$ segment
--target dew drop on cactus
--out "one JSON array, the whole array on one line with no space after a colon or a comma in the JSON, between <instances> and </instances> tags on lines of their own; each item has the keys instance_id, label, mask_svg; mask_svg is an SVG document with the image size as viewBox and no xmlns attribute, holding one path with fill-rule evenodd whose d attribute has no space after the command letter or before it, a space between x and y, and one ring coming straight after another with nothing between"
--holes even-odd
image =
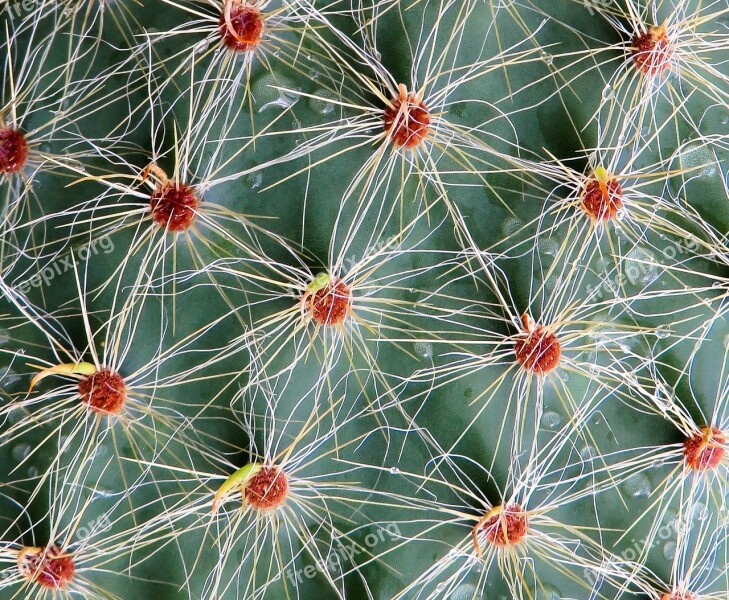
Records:
<instances>
[{"instance_id":1,"label":"dew drop on cactus","mask_svg":"<svg viewBox=\"0 0 729 600\"><path fill-rule=\"evenodd\" d=\"M185 184L173 181L167 181L160 184L153 192L150 198L150 206L153 219L160 227L164 227L173 232L179 232L187 229L194 223L196 211L200 205L200 201L192 187Z\"/></svg>"},{"instance_id":2,"label":"dew drop on cactus","mask_svg":"<svg viewBox=\"0 0 729 600\"><path fill-rule=\"evenodd\" d=\"M693 170L696 177L705 177L710 178L715 176L718 171L718 166L717 159L709 147L700 140L686 144L678 154L678 161L681 169Z\"/></svg>"},{"instance_id":3,"label":"dew drop on cactus","mask_svg":"<svg viewBox=\"0 0 729 600\"><path fill-rule=\"evenodd\" d=\"M624 488L627 494L633 497L638 497L642 496L649 497L653 490L650 479L643 473L636 473L627 479L624 485Z\"/></svg>"},{"instance_id":4,"label":"dew drop on cactus","mask_svg":"<svg viewBox=\"0 0 729 600\"><path fill-rule=\"evenodd\" d=\"M26 162L28 157L28 145L24 134L20 131L10 127L0 128L0 171L9 174L16 173L22 169Z\"/></svg>"},{"instance_id":5,"label":"dew drop on cactus","mask_svg":"<svg viewBox=\"0 0 729 600\"><path fill-rule=\"evenodd\" d=\"M261 41L264 25L264 21L258 8L248 2L239 0L231 0L226 3L219 21L219 31L224 45L235 52L243 52L253 49Z\"/></svg>"},{"instance_id":6,"label":"dew drop on cactus","mask_svg":"<svg viewBox=\"0 0 729 600\"><path fill-rule=\"evenodd\" d=\"M424 102L413 93L408 93L404 84L399 85L399 96L393 99L390 105L385 109L383 119L385 132L389 134L390 138L396 146L411 149L421 144L427 137L430 131L431 117L429 111Z\"/></svg>"},{"instance_id":7,"label":"dew drop on cactus","mask_svg":"<svg viewBox=\"0 0 729 600\"><path fill-rule=\"evenodd\" d=\"M309 286L302 299L302 309L307 311L310 318L314 320L317 324L330 326L342 324L351 310L352 296L351 289L343 280L332 278L324 274L318 276Z\"/></svg>"},{"instance_id":8,"label":"dew drop on cactus","mask_svg":"<svg viewBox=\"0 0 729 600\"><path fill-rule=\"evenodd\" d=\"M540 325L535 325L534 321L526 313L522 318L526 331L516 339L514 346L517 362L526 370L539 374L545 374L551 371L558 365L561 355L561 345L556 335Z\"/></svg>"},{"instance_id":9,"label":"dew drop on cactus","mask_svg":"<svg viewBox=\"0 0 729 600\"><path fill-rule=\"evenodd\" d=\"M551 429L555 429L561 424L562 420L562 416L558 412L554 411L546 411L542 416L541 420L541 424L545 427Z\"/></svg>"},{"instance_id":10,"label":"dew drop on cactus","mask_svg":"<svg viewBox=\"0 0 729 600\"><path fill-rule=\"evenodd\" d=\"M105 368L79 381L79 391L82 402L95 412L103 414L118 414L122 409L126 399L126 386L122 377L116 371Z\"/></svg>"},{"instance_id":11,"label":"dew drop on cactus","mask_svg":"<svg viewBox=\"0 0 729 600\"><path fill-rule=\"evenodd\" d=\"M666 560L672 560L675 556L677 549L677 545L675 541L668 541L663 548L663 555Z\"/></svg>"},{"instance_id":12,"label":"dew drop on cactus","mask_svg":"<svg viewBox=\"0 0 729 600\"><path fill-rule=\"evenodd\" d=\"M285 501L288 494L288 479L284 472L275 467L262 467L258 472L249 479L244 488L244 496L246 503L258 510L268 510L277 508Z\"/></svg>"},{"instance_id":13,"label":"dew drop on cactus","mask_svg":"<svg viewBox=\"0 0 729 600\"><path fill-rule=\"evenodd\" d=\"M633 61L637 69L645 75L654 76L669 68L673 52L673 46L668 36L665 26L649 28L645 31L636 33L633 37L631 48Z\"/></svg>"},{"instance_id":14,"label":"dew drop on cactus","mask_svg":"<svg viewBox=\"0 0 729 600\"><path fill-rule=\"evenodd\" d=\"M32 445L25 443L21 443L12 447L11 452L11 456L15 461L19 463L24 461L28 457L32 450Z\"/></svg>"},{"instance_id":15,"label":"dew drop on cactus","mask_svg":"<svg viewBox=\"0 0 729 600\"><path fill-rule=\"evenodd\" d=\"M700 433L688 438L684 442L684 459L687 467L697 471L702 471L714 469L720 464L725 454L726 438L725 434L717 428L703 427Z\"/></svg>"},{"instance_id":16,"label":"dew drop on cactus","mask_svg":"<svg viewBox=\"0 0 729 600\"><path fill-rule=\"evenodd\" d=\"M473 529L473 539L476 550L481 554L481 550L478 540L478 533L481 532L485 535L486 541L495 546L502 547L511 546L520 542L526 534L528 525L527 515L519 504L514 503L504 506L497 506L491 509L479 522Z\"/></svg>"},{"instance_id":17,"label":"dew drop on cactus","mask_svg":"<svg viewBox=\"0 0 729 600\"><path fill-rule=\"evenodd\" d=\"M504 220L502 226L502 230L505 236L511 235L517 232L524 226L524 222L520 219L516 217L509 217Z\"/></svg>"},{"instance_id":18,"label":"dew drop on cactus","mask_svg":"<svg viewBox=\"0 0 729 600\"><path fill-rule=\"evenodd\" d=\"M451 600L468 600L479 597L477 590L474 585L470 584L461 584L454 590L450 596Z\"/></svg>"},{"instance_id":19,"label":"dew drop on cactus","mask_svg":"<svg viewBox=\"0 0 729 600\"><path fill-rule=\"evenodd\" d=\"M593 219L600 221L606 221L616 217L623 206L622 197L623 191L618 179L608 174L604 168L600 167L595 170L595 174L586 180L581 197L581 205L586 214Z\"/></svg>"},{"instance_id":20,"label":"dew drop on cactus","mask_svg":"<svg viewBox=\"0 0 729 600\"><path fill-rule=\"evenodd\" d=\"M75 567L72 556L63 552L57 545L52 544L45 548L33 547L26 547L21 550L18 560L18 566L23 577L35 582L44 588L54 590L65 589L74 577Z\"/></svg>"}]
</instances>

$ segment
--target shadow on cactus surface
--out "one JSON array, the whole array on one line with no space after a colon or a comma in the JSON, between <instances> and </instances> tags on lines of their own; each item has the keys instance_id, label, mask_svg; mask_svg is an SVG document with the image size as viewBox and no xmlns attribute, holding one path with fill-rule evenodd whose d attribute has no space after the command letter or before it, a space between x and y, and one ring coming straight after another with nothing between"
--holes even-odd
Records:
<instances>
[{"instance_id":1,"label":"shadow on cactus surface","mask_svg":"<svg viewBox=\"0 0 729 600\"><path fill-rule=\"evenodd\" d=\"M0 159L0 598L273 600L320 598L366 600L726 600L729 596L729 175L729 8L723 0L38 0L1 4Z\"/></svg>"}]
</instances>

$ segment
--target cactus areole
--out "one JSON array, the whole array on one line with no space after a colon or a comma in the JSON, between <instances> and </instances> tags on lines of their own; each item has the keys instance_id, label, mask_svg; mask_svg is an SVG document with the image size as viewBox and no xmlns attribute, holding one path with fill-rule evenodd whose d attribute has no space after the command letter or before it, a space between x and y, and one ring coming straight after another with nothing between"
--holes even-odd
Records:
<instances>
[{"instance_id":1,"label":"cactus areole","mask_svg":"<svg viewBox=\"0 0 729 600\"><path fill-rule=\"evenodd\" d=\"M310 318L319 325L331 326L343 324L352 307L352 293L350 288L343 280L332 277L325 273L319 273L308 286L302 298L302 312L307 313Z\"/></svg>"},{"instance_id":2,"label":"cactus areole","mask_svg":"<svg viewBox=\"0 0 729 600\"><path fill-rule=\"evenodd\" d=\"M108 368L104 368L80 381L78 387L82 402L95 412L101 414L118 414L123 408L127 395L126 385L122 377L116 372Z\"/></svg>"},{"instance_id":3,"label":"cactus areole","mask_svg":"<svg viewBox=\"0 0 729 600\"><path fill-rule=\"evenodd\" d=\"M6 174L11 174L19 172L26 163L28 156L28 146L26 138L22 132L13 128L0 126L0 170Z\"/></svg>"},{"instance_id":4,"label":"cactus areole","mask_svg":"<svg viewBox=\"0 0 729 600\"><path fill-rule=\"evenodd\" d=\"M473 529L472 536L475 549L480 556L483 552L479 542L479 533L483 533L487 542L493 546L501 548L516 545L523 539L527 532L528 526L527 514L518 503L497 506L488 511L479 521Z\"/></svg>"},{"instance_id":5,"label":"cactus areole","mask_svg":"<svg viewBox=\"0 0 729 600\"><path fill-rule=\"evenodd\" d=\"M252 507L258 510L272 510L282 505L287 497L289 488L286 474L281 470L275 467L263 467L248 480L243 491L245 502Z\"/></svg>"},{"instance_id":6,"label":"cactus areole","mask_svg":"<svg viewBox=\"0 0 729 600\"><path fill-rule=\"evenodd\" d=\"M663 594L660 600L694 600L693 594L689 592L670 592Z\"/></svg>"},{"instance_id":7,"label":"cactus areole","mask_svg":"<svg viewBox=\"0 0 729 600\"><path fill-rule=\"evenodd\" d=\"M399 96L393 99L385 109L383 118L385 131L396 146L408 149L412 149L418 146L426 139L430 132L431 122L431 116L424 102L417 98L415 94L408 92L402 83L399 87Z\"/></svg>"},{"instance_id":8,"label":"cactus areole","mask_svg":"<svg viewBox=\"0 0 729 600\"><path fill-rule=\"evenodd\" d=\"M632 40L632 58L637 69L642 73L649 76L655 76L670 68L673 51L673 46L668 36L666 26L648 28L646 31L636 33Z\"/></svg>"},{"instance_id":9,"label":"cactus areole","mask_svg":"<svg viewBox=\"0 0 729 600\"><path fill-rule=\"evenodd\" d=\"M609 175L604 168L598 168L593 176L587 179L581 197L581 205L586 214L597 221L606 221L615 218L623 205L623 191L618 179Z\"/></svg>"},{"instance_id":10,"label":"cactus areole","mask_svg":"<svg viewBox=\"0 0 729 600\"><path fill-rule=\"evenodd\" d=\"M191 227L195 219L196 212L200 205L200 201L192 187L182 183L170 181L159 186L152 194L150 200L150 206L153 220L161 227L173 232L179 232L184 231Z\"/></svg>"},{"instance_id":11,"label":"cactus areole","mask_svg":"<svg viewBox=\"0 0 729 600\"><path fill-rule=\"evenodd\" d=\"M684 441L684 459L687 467L696 471L703 471L717 468L722 461L724 457L726 449L726 436L720 429L713 427L703 427L700 433L690 437Z\"/></svg>"},{"instance_id":12,"label":"cactus areole","mask_svg":"<svg viewBox=\"0 0 729 600\"><path fill-rule=\"evenodd\" d=\"M51 544L45 548L35 547L24 547L18 555L18 568L23 576L44 588L52 590L62 590L66 588L73 578L75 571L75 565L71 554L65 553L57 545Z\"/></svg>"},{"instance_id":13,"label":"cactus areole","mask_svg":"<svg viewBox=\"0 0 729 600\"><path fill-rule=\"evenodd\" d=\"M231 0L226 3L220 18L218 26L223 44L232 51L243 52L254 49L261 40L264 27L264 21L260 11L250 3L238 0Z\"/></svg>"},{"instance_id":14,"label":"cactus areole","mask_svg":"<svg viewBox=\"0 0 729 600\"><path fill-rule=\"evenodd\" d=\"M561 345L556 335L541 325L536 325L532 319L526 313L522 318L525 331L516 338L514 345L514 350L517 362L527 371L538 374L546 374L553 370L558 364L561 356Z\"/></svg>"}]
</instances>

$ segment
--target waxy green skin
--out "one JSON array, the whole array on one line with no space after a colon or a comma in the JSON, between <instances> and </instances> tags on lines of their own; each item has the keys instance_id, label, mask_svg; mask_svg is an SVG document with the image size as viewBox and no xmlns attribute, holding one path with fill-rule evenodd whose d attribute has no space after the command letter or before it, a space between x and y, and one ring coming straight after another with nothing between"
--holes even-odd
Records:
<instances>
[{"instance_id":1,"label":"waxy green skin","mask_svg":"<svg viewBox=\"0 0 729 600\"><path fill-rule=\"evenodd\" d=\"M327 264L328 248L336 226L337 205L353 176L369 156L367 152L354 152L330 160L324 169L313 169L308 184L294 177L279 185L267 187L276 181L287 179L303 166L297 163L281 164L263 174L262 187L238 180L223 193L211 193L209 201L233 210L274 218L262 221L264 226L290 240L302 240L304 248L316 257L312 264ZM562 97L536 85L531 100L535 107L512 114L508 126L488 123L489 134L509 140L515 135L523 149L543 155L543 149L561 160L572 160L597 142L586 122L599 102L603 85L596 85L599 76L577 79L578 72L564 73L564 81L569 81L571 90ZM522 223L529 222L542 205L543 198L525 200L523 194L497 177L484 179L498 189L508 188L506 207L477 179L473 185L448 189L450 201L460 209L480 247L487 248L503 235L502 224L516 215ZM189 597L178 585L189 577L192 590L202 589L207 574L201 571L191 575L178 567L179 558L174 547L154 557L155 570L151 578L142 561L130 571L137 581L119 586L103 573L93 573L94 582L124 599L133 598L131 584L139 596L175 600ZM453 540L445 538L432 545L404 544L400 553L370 562L363 571L375 600L389 600L420 574L432 566L434 558L443 555ZM504 99L508 90L545 78L545 65L535 61L522 71L511 70L509 83L497 79L487 85L477 79L457 91L459 99L476 99L478 104L455 101L441 117L459 123L466 130L481 125L490 106L509 111ZM468 420L470 403L491 383L477 374L455 381L442 392L435 391L417 418L444 446ZM620 425L613 430L600 424L597 453L675 441L675 432L658 420L635 413L617 401L605 404L606 422ZM419 16L426 4L433 8L438 2L421 2L411 9L410 2L403 2L402 20L394 9L378 25L377 41L389 70L410 87L411 45L403 32L402 21L410 30L411 38L420 35ZM257 132L263 131L278 114L275 107L263 107L278 97L267 84L319 94L315 74L290 69L278 62L272 62L278 79L273 81L260 65L254 65L250 81L258 101L253 112ZM457 452L477 464L490 464L495 457L497 479L507 471L509 458L508 447L495 448L495 440L501 439L497 418L474 429ZM133 33L145 40L146 32L170 30L189 21L190 15L158 0L149 0L135 5L126 0L117 0L103 5L128 5L142 26ZM651 508L652 499L641 496L595 500L607 538L632 526L637 515ZM588 9L591 3L560 0L554 8L563 23L588 33L596 42L615 43L615 33ZM103 31L104 43L91 64L90 57L77 70L78 74L89 68L88 79L130 56L126 37L119 34L109 18ZM176 323L181 335L187 322L208 322L230 309L224 301L216 301L214 292L189 299L181 295L175 308L182 317ZM54 278L52 290L32 290L33 300L50 312L64 311L76 296L76 283L71 272ZM128 251L131 237L124 231L113 236L116 253L94 255L89 261L90 291L118 266L119 255ZM118 124L129 106L124 101L78 125L88 140L103 140ZM493 20L490 5L500 3L477 0L481 24L475 18L467 25L474 31L464 38L463 55L478 56ZM233 473L214 492L211 511L215 514L230 495L242 490L264 465L250 462ZM55 212L71 205L67 178L43 179L37 191L46 211ZM537 286L530 255L526 253L507 274L518 305L527 304L526 291ZM307 124L327 121L332 115L302 99L293 106L291 118L285 117L276 126L280 131L293 130L299 120ZM540 42L555 44L555 54L569 52L582 53L586 48L563 27L547 22ZM151 146L147 129L157 126L147 115L142 113L123 143L145 150L143 158L131 157L141 166L150 162ZM525 34L520 24L511 21L506 13L500 12L499 44L493 43L484 52L492 54L524 42ZM272 160L291 148L285 138L260 137L254 151L242 158L250 164ZM22 380L18 392L25 393L32 378L31 387L50 374L75 377L93 373L94 366L87 362L76 365L59 365ZM418 449L406 444L397 464L400 472L426 473L429 457ZM300 581L301 597L334 600L343 597L329 588L323 575ZM413 365L403 352L387 354L387 368L404 380L417 368L429 366L430 356ZM312 390L312 378L301 377L291 382L295 393L281 401L276 410L284 416ZM185 390L175 399L184 407L191 398L217 398L220 388L202 381L193 391ZM726 197L722 186L699 181L695 193L725 206ZM405 254L387 257L389 272L404 272L417 266L417 258ZM460 249L444 225L432 238L433 251ZM330 286L333 277L321 271L305 286L304 299ZM19 477L10 447L2 448L4 468L0 481L15 481ZM181 537L181 548L194 546L187 560L192 565L202 542L206 551L216 552L209 539ZM545 583L559 585L564 597L586 597L583 587L570 587L570 581L555 574L556 580ZM132 491L132 504L141 506L155 498L155 486L140 486ZM675 300L655 299L641 308L642 314L664 314ZM683 366L685 354L679 344L662 355L661 363ZM704 344L717 356L722 355L725 330L714 332ZM386 522L390 517L387 506L377 507L373 504L364 508L371 519ZM353 600L369 598L356 582L358 575L353 574L345 596ZM591 508L564 509L564 520L578 525ZM492 404L494 413L502 415L513 409L513 400L505 394ZM565 415L559 398L550 397L548 389L544 412L559 412L563 421L571 416ZM704 397L711 397L711 375L717 368L715 364L697 384ZM496 598L512 596L502 582L494 581L486 596ZM200 43L178 37L164 51L170 55L185 50L184 44ZM113 305L109 295L94 298L94 309L101 315ZM176 267L179 272L200 267L179 251ZM91 202L99 190L77 185L70 190ZM443 283L421 277L418 293L436 290ZM150 346L159 328L159 321L141 322L142 333L148 329ZM479 481L494 503L500 499L492 481ZM264 303L251 307L254 321L267 316L268 306ZM414 294L403 288L392 293L396 301L411 302ZM722 133L720 118L713 122L705 120L706 134ZM666 562L659 547L655 567L665 577ZM578 375L572 374L568 384L577 396L582 383ZM353 246L347 258L365 257L368 248ZM23 465L43 469L40 451ZM352 385L344 404L351 405L361 401ZM63 239L66 231L62 227L49 229L51 239ZM190 73L183 70L177 81L181 88L189 85ZM582 136L575 136L565 111L576 120ZM655 320L639 315L634 318L642 325L653 326ZM703 214L705 218L726 218L726 210ZM221 396L217 401L220 408L229 409L230 397ZM286 596L273 585L269 598L276 600ZM231 436L230 442L244 448L249 441ZM111 490L122 491L121 482L104 482ZM44 515L45 506L32 505L33 515ZM320 366L313 360L302 368L316 372ZM120 285L124 289L134 284L133 273ZM82 331L79 317L70 317L69 323ZM527 22L535 30L543 25L541 18ZM155 577L175 584L154 587ZM405 493L396 476L391 476L398 493ZM243 358L236 357L231 369L240 369ZM596 259L585 270L600 272ZM640 539L646 534L637 527L631 536ZM124 80L112 82L116 92L124 86ZM344 97L343 102L361 103L358 97ZM342 457L367 463L367 456ZM173 160L169 155L164 167L172 172ZM121 447L119 451L133 457L134 449ZM691 98L699 116L705 108ZM55 150L62 153L68 143L60 141ZM145 89L133 101L147 101ZM46 339L32 340L37 347L48 344ZM605 171L601 166L594 174L602 180ZM357 40L357 26L350 25L353 39ZM38 27L53 27L52 18ZM436 55L449 49L438 46L434 50ZM607 69L602 74L606 82L612 74ZM181 112L178 121L184 124L187 115ZM195 366L191 363L179 365L180 370ZM583 578L583 572L573 572L574 578ZM253 133L235 130L235 136ZM436 224L436 206L430 221ZM605 243L604 253L609 256L611 249ZM324 8L331 3L324 1L316 4ZM645 597L625 595L625 600ZM46 364L55 364L51 353ZM704 414L711 414L711 407L704 407ZM19 498L19 505L25 506L26 498ZM372 224L365 218L363 230ZM434 30L431 22L423 31ZM143 362L144 353L140 351L138 361ZM620 555L621 546L612 549ZM17 343L10 336L9 346ZM360 486L358 473L353 478ZM706 319L712 315L707 306ZM3 491L12 495L10 486ZM166 307L172 313L171 300ZM344 6L361 4L344 2ZM627 538L624 545L632 549ZM587 531L592 522L584 523ZM449 350L440 348L434 354Z\"/></svg>"}]
</instances>

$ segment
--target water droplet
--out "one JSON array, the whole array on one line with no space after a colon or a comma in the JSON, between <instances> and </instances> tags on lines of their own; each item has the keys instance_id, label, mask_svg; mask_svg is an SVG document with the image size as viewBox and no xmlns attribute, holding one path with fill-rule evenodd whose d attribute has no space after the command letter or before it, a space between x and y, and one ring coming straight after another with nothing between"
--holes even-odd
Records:
<instances>
[{"instance_id":1,"label":"water droplet","mask_svg":"<svg viewBox=\"0 0 729 600\"><path fill-rule=\"evenodd\" d=\"M110 450L108 446L104 444L98 444L95 449L95 456L98 458L102 458L107 456L110 454Z\"/></svg>"},{"instance_id":2,"label":"water droplet","mask_svg":"<svg viewBox=\"0 0 729 600\"><path fill-rule=\"evenodd\" d=\"M428 358L432 357L432 345L427 342L416 342L414 345L414 350L416 354L422 358Z\"/></svg>"},{"instance_id":3,"label":"water droplet","mask_svg":"<svg viewBox=\"0 0 729 600\"><path fill-rule=\"evenodd\" d=\"M270 74L266 73L252 84L252 95L259 107L258 111L259 113L273 107L287 108L293 105L299 98L291 92L282 91L280 88L284 88L288 90L296 90L295 82L287 78L279 77L275 78Z\"/></svg>"},{"instance_id":4,"label":"water droplet","mask_svg":"<svg viewBox=\"0 0 729 600\"><path fill-rule=\"evenodd\" d=\"M198 55L204 54L208 49L210 44L211 43L207 40L203 40L194 46L194 53Z\"/></svg>"},{"instance_id":5,"label":"water droplet","mask_svg":"<svg viewBox=\"0 0 729 600\"><path fill-rule=\"evenodd\" d=\"M668 337L672 334L672 330L667 326L663 325L656 328L655 332L655 336L660 339L664 339Z\"/></svg>"},{"instance_id":6,"label":"water droplet","mask_svg":"<svg viewBox=\"0 0 729 600\"><path fill-rule=\"evenodd\" d=\"M556 256L559 252L560 244L556 239L552 238L540 238L539 243L539 250L541 254L546 254L552 256Z\"/></svg>"},{"instance_id":7,"label":"water droplet","mask_svg":"<svg viewBox=\"0 0 729 600\"><path fill-rule=\"evenodd\" d=\"M9 342L10 338L10 332L4 329L0 329L0 347L4 346Z\"/></svg>"},{"instance_id":8,"label":"water droplet","mask_svg":"<svg viewBox=\"0 0 729 600\"><path fill-rule=\"evenodd\" d=\"M338 100L336 94L329 90L325 89L320 89L313 92L313 97L307 97L307 103L309 108L313 111L323 115L334 113L336 106L331 100Z\"/></svg>"},{"instance_id":9,"label":"water droplet","mask_svg":"<svg viewBox=\"0 0 729 600\"><path fill-rule=\"evenodd\" d=\"M248 174L244 177L245 184L251 189L255 189L259 188L262 184L263 180L263 174L259 171L255 171Z\"/></svg>"},{"instance_id":10,"label":"water droplet","mask_svg":"<svg viewBox=\"0 0 729 600\"><path fill-rule=\"evenodd\" d=\"M20 375L13 370L9 367L2 367L0 370L0 382L5 388L9 388L18 383L21 379Z\"/></svg>"},{"instance_id":11,"label":"water droplet","mask_svg":"<svg viewBox=\"0 0 729 600\"><path fill-rule=\"evenodd\" d=\"M29 456L32 448L30 444L24 443L19 443L12 447L11 452L11 456L13 460L19 463Z\"/></svg>"},{"instance_id":12,"label":"water droplet","mask_svg":"<svg viewBox=\"0 0 729 600\"><path fill-rule=\"evenodd\" d=\"M546 65L552 65L554 61L554 60L553 56L548 53L544 52L542 52L542 58Z\"/></svg>"},{"instance_id":13,"label":"water droplet","mask_svg":"<svg viewBox=\"0 0 729 600\"><path fill-rule=\"evenodd\" d=\"M634 497L649 496L652 492L652 487L651 482L647 475L642 473L636 473L627 479L624 484L624 488L627 494Z\"/></svg>"},{"instance_id":14,"label":"water droplet","mask_svg":"<svg viewBox=\"0 0 729 600\"><path fill-rule=\"evenodd\" d=\"M36 466L32 466L28 468L26 472L28 477L30 478L34 478L38 477L39 473L39 469Z\"/></svg>"},{"instance_id":15,"label":"water droplet","mask_svg":"<svg viewBox=\"0 0 729 600\"><path fill-rule=\"evenodd\" d=\"M664 557L668 560L672 560L676 553L676 542L670 541L664 545L663 549L663 553Z\"/></svg>"},{"instance_id":16,"label":"water droplet","mask_svg":"<svg viewBox=\"0 0 729 600\"><path fill-rule=\"evenodd\" d=\"M696 521L702 522L707 520L710 516L710 512L708 508L704 504L700 502L696 502L692 510L692 518Z\"/></svg>"},{"instance_id":17,"label":"water droplet","mask_svg":"<svg viewBox=\"0 0 729 600\"><path fill-rule=\"evenodd\" d=\"M69 443L69 435L65 435L60 438L59 450L60 448L64 454L66 454L72 451L73 447L73 445Z\"/></svg>"},{"instance_id":18,"label":"water droplet","mask_svg":"<svg viewBox=\"0 0 729 600\"><path fill-rule=\"evenodd\" d=\"M451 594L449 600L475 600L482 597L477 591L476 587L470 584L460 584Z\"/></svg>"},{"instance_id":19,"label":"water droplet","mask_svg":"<svg viewBox=\"0 0 729 600\"><path fill-rule=\"evenodd\" d=\"M554 429L560 425L562 421L562 416L558 412L554 411L546 411L542 416L541 422L543 426L550 429Z\"/></svg>"},{"instance_id":20,"label":"water droplet","mask_svg":"<svg viewBox=\"0 0 729 600\"><path fill-rule=\"evenodd\" d=\"M612 97L613 95L613 90L612 86L608 84L604 87L602 91L602 95L603 99L608 99Z\"/></svg>"},{"instance_id":21,"label":"water droplet","mask_svg":"<svg viewBox=\"0 0 729 600\"><path fill-rule=\"evenodd\" d=\"M390 468L390 472L392 475L396 475L400 473L400 471L398 467L392 467Z\"/></svg>"},{"instance_id":22,"label":"water droplet","mask_svg":"<svg viewBox=\"0 0 729 600\"><path fill-rule=\"evenodd\" d=\"M679 163L682 169L697 169L687 174L687 176L711 177L717 174L717 162L716 158L708 147L700 141L687 144L678 155Z\"/></svg>"},{"instance_id":23,"label":"water droplet","mask_svg":"<svg viewBox=\"0 0 729 600\"><path fill-rule=\"evenodd\" d=\"M9 425L14 425L29 417L30 413L27 409L20 407L16 407L9 411L7 417Z\"/></svg>"},{"instance_id":24,"label":"water droplet","mask_svg":"<svg viewBox=\"0 0 729 600\"><path fill-rule=\"evenodd\" d=\"M507 236L511 235L518 231L522 228L524 224L522 220L516 217L508 217L503 221L502 226L502 232Z\"/></svg>"},{"instance_id":25,"label":"water droplet","mask_svg":"<svg viewBox=\"0 0 729 600\"><path fill-rule=\"evenodd\" d=\"M279 107L285 109L295 104L298 99L293 96L283 93L276 99L265 104L260 108L258 112L261 113L270 108L275 107Z\"/></svg>"},{"instance_id":26,"label":"water droplet","mask_svg":"<svg viewBox=\"0 0 729 600\"><path fill-rule=\"evenodd\" d=\"M594 447L590 445L583 447L579 452L580 456L585 460L589 460L598 455Z\"/></svg>"},{"instance_id":27,"label":"water droplet","mask_svg":"<svg viewBox=\"0 0 729 600\"><path fill-rule=\"evenodd\" d=\"M646 284L653 282L659 277L659 266L655 256L650 250L642 247L635 247L626 256L626 267L624 271L627 275L627 280L631 285Z\"/></svg>"},{"instance_id":28,"label":"water droplet","mask_svg":"<svg viewBox=\"0 0 729 600\"><path fill-rule=\"evenodd\" d=\"M664 524L674 529L678 527L678 515L675 511L670 510L665 513L664 519Z\"/></svg>"}]
</instances>

